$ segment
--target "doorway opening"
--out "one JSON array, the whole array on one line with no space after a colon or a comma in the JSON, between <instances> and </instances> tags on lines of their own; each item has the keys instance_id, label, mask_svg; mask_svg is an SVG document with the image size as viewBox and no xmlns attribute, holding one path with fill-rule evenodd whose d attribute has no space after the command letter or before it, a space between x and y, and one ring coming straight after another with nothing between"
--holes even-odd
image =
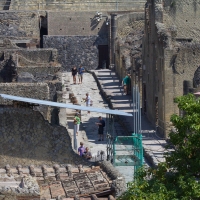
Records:
<instances>
[{"instance_id":1,"label":"doorway opening","mask_svg":"<svg viewBox=\"0 0 200 200\"><path fill-rule=\"evenodd\" d=\"M47 26L47 18L43 16L41 16L40 19L40 48L43 48L43 37L44 35L48 35Z\"/></svg>"},{"instance_id":2,"label":"doorway opening","mask_svg":"<svg viewBox=\"0 0 200 200\"><path fill-rule=\"evenodd\" d=\"M108 45L98 45L99 59L98 68L107 69L109 68L109 56Z\"/></svg>"}]
</instances>

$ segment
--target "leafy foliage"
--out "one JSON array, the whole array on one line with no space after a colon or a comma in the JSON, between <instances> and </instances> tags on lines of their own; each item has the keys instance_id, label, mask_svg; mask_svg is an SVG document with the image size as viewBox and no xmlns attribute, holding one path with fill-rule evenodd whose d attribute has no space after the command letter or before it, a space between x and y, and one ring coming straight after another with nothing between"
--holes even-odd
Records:
<instances>
[{"instance_id":1,"label":"leafy foliage","mask_svg":"<svg viewBox=\"0 0 200 200\"><path fill-rule=\"evenodd\" d=\"M150 168L146 169L142 167L136 174L134 181L129 183L127 191L118 199L121 200L146 200L144 199L153 200L193 200L200 199L200 182L198 181L200 177L200 101L193 95L191 94L174 99L179 108L183 113L182 117L175 114L171 116L171 121L176 129L175 133L173 132L169 134L170 141L174 147L175 150L165 155L166 162L160 163L156 169Z\"/></svg>"}]
</instances>

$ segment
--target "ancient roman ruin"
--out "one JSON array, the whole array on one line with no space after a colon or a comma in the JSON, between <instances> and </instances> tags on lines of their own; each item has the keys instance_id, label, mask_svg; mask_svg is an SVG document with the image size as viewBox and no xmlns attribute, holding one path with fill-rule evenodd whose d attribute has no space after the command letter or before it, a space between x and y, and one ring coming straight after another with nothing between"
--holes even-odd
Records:
<instances>
[{"instance_id":1,"label":"ancient roman ruin","mask_svg":"<svg viewBox=\"0 0 200 200\"><path fill-rule=\"evenodd\" d=\"M132 32L136 26L138 36L135 40L138 46L138 52L133 53L140 57L142 32L144 17L144 2L136 1L130 4L119 2L119 6L115 1L108 4L104 2L77 2L38 0L21 1L11 0L0 2L0 93L51 101L62 102L63 87L61 77L63 71L70 71L71 67L82 64L87 70L99 68L108 68L115 60L115 38L117 34L116 26L120 27L119 35L122 40L116 48L120 50L121 45L131 45ZM125 190L125 180L109 162L94 163L88 162L76 154L73 149L70 136L66 128L59 125L59 109L40 105L30 104L0 98L1 127L0 132L1 136L0 187L0 199L69 199L97 199L102 196L110 200L119 195ZM124 53L123 60L129 54L130 46ZM130 58L126 61L130 69ZM122 29L126 23L127 29Z\"/></svg>"},{"instance_id":2,"label":"ancient roman ruin","mask_svg":"<svg viewBox=\"0 0 200 200\"><path fill-rule=\"evenodd\" d=\"M158 0L154 1L148 0L145 7L145 31L143 43L143 76L143 109L151 123L158 127L159 132L166 137L171 130L170 117L173 113L180 113L180 112L177 106L174 102L174 98L192 92L198 91L199 81L199 67L200 63L199 54L200 26L198 18L200 11L200 2L196 1L189 1L185 0L181 1L177 0Z\"/></svg>"},{"instance_id":3,"label":"ancient roman ruin","mask_svg":"<svg viewBox=\"0 0 200 200\"><path fill-rule=\"evenodd\" d=\"M98 1L36 0L1 0L0 5L0 93L56 102L62 102L63 88L61 77L63 71L70 71L72 67L82 65L88 71L101 68L111 69L115 71L121 80L128 71L131 75L131 86L138 85L141 95L142 111L165 138L171 130L170 118L171 114L180 112L174 102L174 98L190 92L198 91L199 81L199 67L200 63L199 52L200 26L199 22L200 2L183 0L149 0L145 1L139 0ZM81 199L96 200L102 197L112 200L126 189L124 179L114 167L108 162L91 163L80 157L73 150L70 136L66 127L61 126L59 122L59 108L17 102L0 98L0 146L1 150L0 159L0 199L10 200L35 199Z\"/></svg>"}]
</instances>

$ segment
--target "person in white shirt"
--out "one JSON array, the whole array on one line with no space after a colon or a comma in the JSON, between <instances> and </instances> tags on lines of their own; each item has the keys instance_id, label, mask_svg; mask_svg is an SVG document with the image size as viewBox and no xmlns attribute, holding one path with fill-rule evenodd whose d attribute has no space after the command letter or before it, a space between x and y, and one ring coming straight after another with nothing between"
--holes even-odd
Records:
<instances>
[{"instance_id":1,"label":"person in white shirt","mask_svg":"<svg viewBox=\"0 0 200 200\"><path fill-rule=\"evenodd\" d=\"M85 99L86 105L87 106L91 106L91 96L90 98L89 93L86 93L86 98L83 98L84 101ZM87 112L90 113L90 111Z\"/></svg>"}]
</instances>

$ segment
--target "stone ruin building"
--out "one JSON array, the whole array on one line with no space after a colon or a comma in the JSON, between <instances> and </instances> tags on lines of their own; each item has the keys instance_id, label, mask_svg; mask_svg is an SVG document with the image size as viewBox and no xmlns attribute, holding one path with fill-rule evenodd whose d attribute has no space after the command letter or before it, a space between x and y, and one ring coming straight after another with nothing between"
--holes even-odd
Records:
<instances>
[{"instance_id":1,"label":"stone ruin building","mask_svg":"<svg viewBox=\"0 0 200 200\"><path fill-rule=\"evenodd\" d=\"M144 1L135 0L131 2L117 1L109 1L109 4L103 1L84 1L80 0L68 2L59 0L1 0L0 5L0 93L43 100L48 100L56 102L62 102L62 86L61 79L62 71L70 71L71 67L82 65L88 70L99 68L108 68L118 62L116 70L121 78L127 70L136 75L133 83L141 80L139 71L141 71L141 42L144 17ZM5 200L48 199L62 199L68 200L76 199L87 200L108 199L112 200L125 190L125 180L109 162L91 163L87 162L76 154L72 148L70 135L65 127L59 125L59 109L41 105L22 103L0 98L0 141L1 145L0 164L0 199ZM133 64L134 70L130 69ZM117 26L120 31L117 33Z\"/></svg>"},{"instance_id":2,"label":"stone ruin building","mask_svg":"<svg viewBox=\"0 0 200 200\"><path fill-rule=\"evenodd\" d=\"M174 102L174 98L198 90L199 83L200 49L200 23L199 19L200 13L200 1L176 0L148 0L145 7L145 30L143 46L143 102L142 108L144 113L146 114L151 123L157 126L159 131L163 136L167 137L167 135L171 129L170 118L173 113L178 113L180 112L177 106Z\"/></svg>"}]
</instances>

